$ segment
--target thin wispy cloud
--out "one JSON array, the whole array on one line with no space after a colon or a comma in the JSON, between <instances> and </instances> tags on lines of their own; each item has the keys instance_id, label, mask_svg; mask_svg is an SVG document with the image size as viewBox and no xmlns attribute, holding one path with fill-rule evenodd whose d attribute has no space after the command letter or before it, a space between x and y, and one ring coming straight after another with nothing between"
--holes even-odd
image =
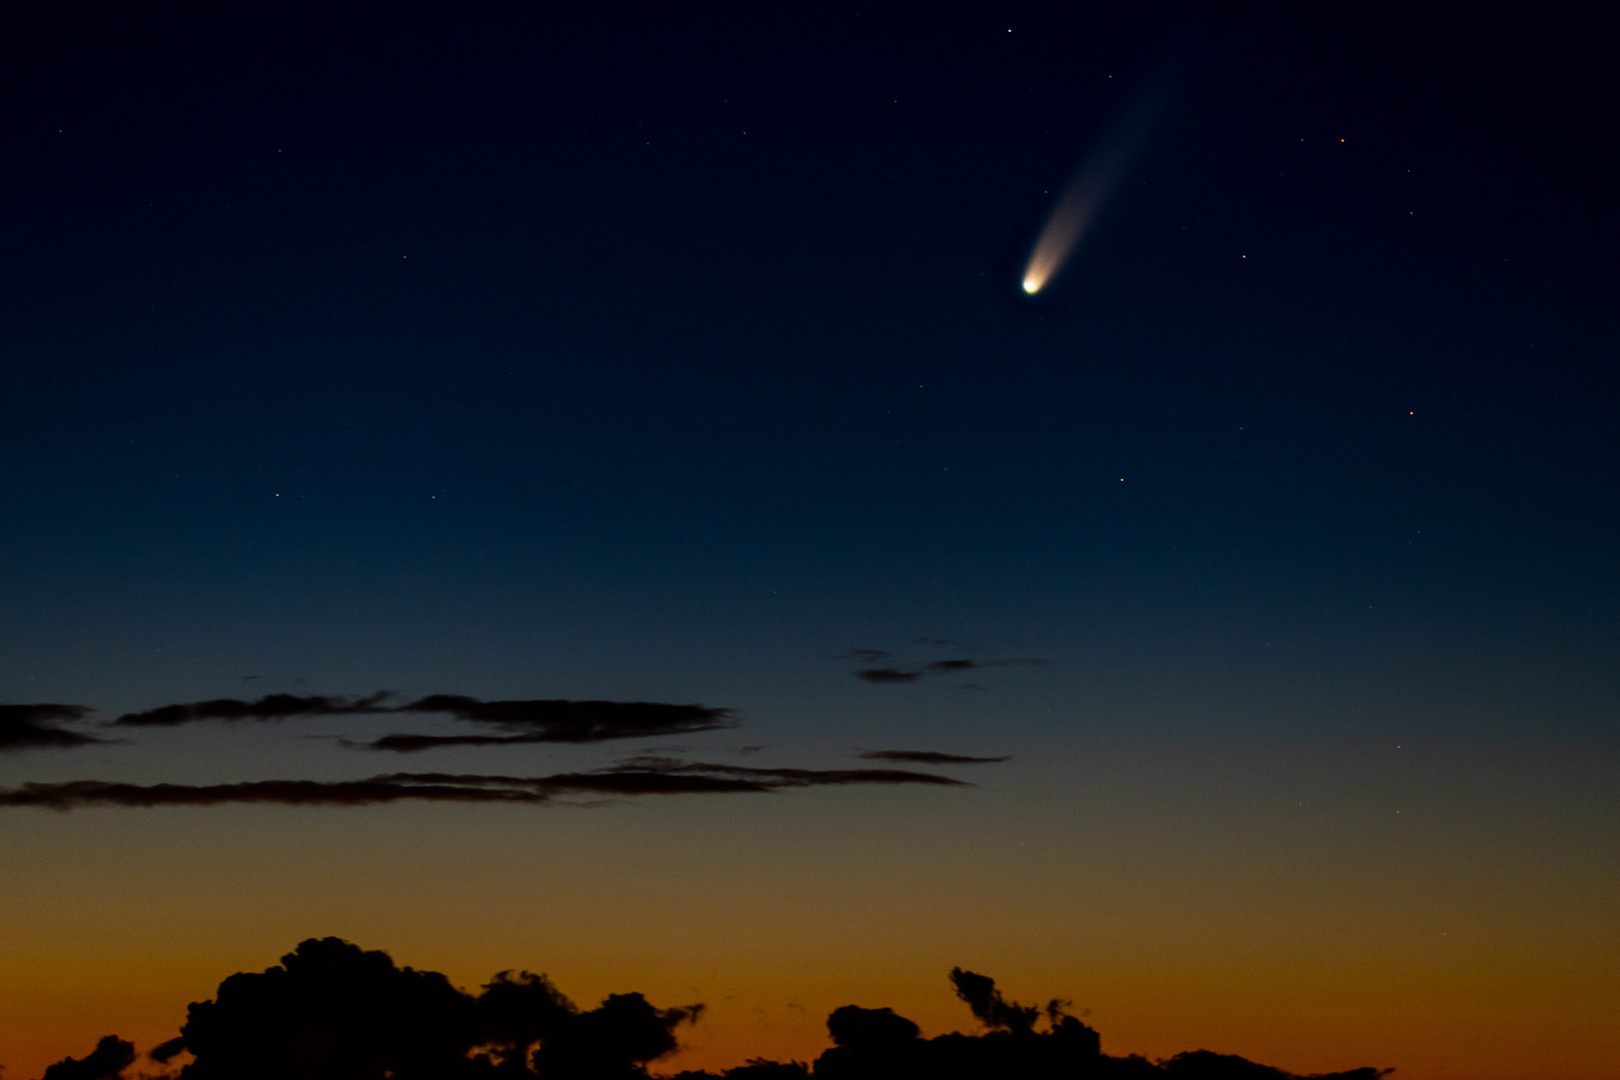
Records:
<instances>
[{"instance_id":1,"label":"thin wispy cloud","mask_svg":"<svg viewBox=\"0 0 1620 1080\"><path fill-rule=\"evenodd\" d=\"M962 765L997 763L1007 761L1010 756L977 757L930 751L904 750L877 750L864 752L860 755L862 759L914 764L939 765Z\"/></svg>"},{"instance_id":2,"label":"thin wispy cloud","mask_svg":"<svg viewBox=\"0 0 1620 1080\"><path fill-rule=\"evenodd\" d=\"M673 775L696 773L739 778L768 785L773 788L859 784L919 784L949 786L970 786L967 782L933 774L891 769L858 769L818 770L787 768L762 768L706 763L687 763L676 760L656 757L631 758L611 769L618 773L646 771Z\"/></svg>"},{"instance_id":3,"label":"thin wispy cloud","mask_svg":"<svg viewBox=\"0 0 1620 1080\"><path fill-rule=\"evenodd\" d=\"M685 760L683 747L627 758L605 768L535 775L452 772L394 772L347 780L285 778L207 783L140 783L97 778L25 783L0 790L0 807L31 807L63 811L93 807L145 808L237 804L340 807L412 802L545 805L561 801L574 805L651 795L764 794L803 788L865 785L959 787L968 783L949 776L894 765L944 766L978 764L988 760L926 751L873 751L864 757L888 766L832 769L770 768ZM172 728L195 723L271 723L292 718L354 718L413 714L446 716L487 730L462 734L393 733L369 739L338 736L341 746L376 751L415 752L451 747L485 747L548 743L583 744L638 737L660 737L734 727L738 722L729 709L690 704L553 699L489 700L440 693L400 704L381 691L365 697L271 694L254 700L220 699L180 703L123 715L107 726L114 730ZM1 748L48 745L75 746L109 741L56 726L88 717L92 709L74 705L0 706Z\"/></svg>"},{"instance_id":4,"label":"thin wispy cloud","mask_svg":"<svg viewBox=\"0 0 1620 1080\"><path fill-rule=\"evenodd\" d=\"M813 786L882 785L966 786L966 782L939 775L895 769L759 769L657 758L631 760L600 770L533 776L439 773L395 773L348 781L274 780L198 785L164 783L148 785L97 780L33 783L0 789L0 807L36 807L62 811L90 807L124 807L199 806L254 803L299 806L363 806L405 801L546 804L568 796L615 796L768 793Z\"/></svg>"},{"instance_id":5,"label":"thin wispy cloud","mask_svg":"<svg viewBox=\"0 0 1620 1080\"><path fill-rule=\"evenodd\" d=\"M397 711L380 705L388 696L384 691L367 697L357 699L329 696L300 696L285 694L271 694L254 701L227 698L188 703L171 704L145 711L123 714L112 724L122 727L169 727L210 720L239 721L277 721L295 717L369 714Z\"/></svg>"},{"instance_id":6,"label":"thin wispy cloud","mask_svg":"<svg viewBox=\"0 0 1620 1080\"><path fill-rule=\"evenodd\" d=\"M73 748L107 743L108 740L62 727L62 723L81 720L93 711L86 706L48 703L0 705L0 752L47 748Z\"/></svg>"},{"instance_id":7,"label":"thin wispy cloud","mask_svg":"<svg viewBox=\"0 0 1620 1080\"><path fill-rule=\"evenodd\" d=\"M388 692L381 692L362 698L271 694L254 701L222 699L167 705L141 712L123 714L112 724L116 727L170 727L205 721L279 721L297 717L343 717L410 714L448 716L461 721L496 728L507 734L436 735L396 733L365 741L343 741L346 746L406 752L453 746L482 746L521 743L583 743L708 731L736 725L731 710L695 704L554 699L484 700L462 695L437 694L394 705Z\"/></svg>"},{"instance_id":8,"label":"thin wispy cloud","mask_svg":"<svg viewBox=\"0 0 1620 1080\"><path fill-rule=\"evenodd\" d=\"M945 676L984 669L1043 665L1047 661L1039 658L1001 658L985 660L970 658L953 658L931 661L911 666L870 666L858 668L854 673L856 677L873 684L895 684L914 683L927 676Z\"/></svg>"}]
</instances>

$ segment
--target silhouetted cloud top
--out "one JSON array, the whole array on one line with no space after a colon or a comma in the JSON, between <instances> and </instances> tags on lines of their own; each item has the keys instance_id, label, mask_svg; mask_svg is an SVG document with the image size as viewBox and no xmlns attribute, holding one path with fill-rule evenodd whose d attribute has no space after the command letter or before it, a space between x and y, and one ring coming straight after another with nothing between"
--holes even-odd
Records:
<instances>
[{"instance_id":1,"label":"silhouetted cloud top","mask_svg":"<svg viewBox=\"0 0 1620 1080\"><path fill-rule=\"evenodd\" d=\"M137 727L173 726L200 721L275 721L289 718L397 714L439 714L508 731L506 735L433 736L404 734L384 736L369 743L351 744L386 750L411 751L454 745L487 745L534 742L585 743L628 738L691 733L729 727L735 723L730 710L694 704L551 699L486 701L461 695L435 694L402 704L388 704L390 694L382 692L363 698L271 694L254 701L223 699L169 705L120 716L114 726Z\"/></svg>"},{"instance_id":2,"label":"silhouetted cloud top","mask_svg":"<svg viewBox=\"0 0 1620 1080\"><path fill-rule=\"evenodd\" d=\"M89 715L92 710L84 706L61 704L39 703L0 705L0 752L42 748L70 748L103 743L107 740L60 727L61 722L77 720Z\"/></svg>"},{"instance_id":3,"label":"silhouetted cloud top","mask_svg":"<svg viewBox=\"0 0 1620 1080\"><path fill-rule=\"evenodd\" d=\"M95 1049L82 1059L67 1058L48 1067L41 1080L117 1080L136 1059L135 1045L110 1034L100 1039Z\"/></svg>"},{"instance_id":4,"label":"silhouetted cloud top","mask_svg":"<svg viewBox=\"0 0 1620 1080\"><path fill-rule=\"evenodd\" d=\"M959 998L967 1004L975 1017L988 1028L1026 1034L1032 1031L1042 1011L1038 1008L1005 1001L991 978L955 967L950 974L950 980ZM1053 1015L1059 1015L1058 1003L1054 1002L1051 1007Z\"/></svg>"},{"instance_id":5,"label":"silhouetted cloud top","mask_svg":"<svg viewBox=\"0 0 1620 1080\"><path fill-rule=\"evenodd\" d=\"M868 1009L848 1004L835 1010L828 1016L827 1025L830 1037L835 1045L859 1053L871 1053L908 1045L920 1037L920 1029L914 1022L895 1014L890 1008Z\"/></svg>"},{"instance_id":6,"label":"silhouetted cloud top","mask_svg":"<svg viewBox=\"0 0 1620 1080\"><path fill-rule=\"evenodd\" d=\"M439 1080L534 1077L627 1080L645 1076L645 1064L676 1049L675 1028L698 1019L702 1006L657 1009L638 993L609 995L596 1009L581 1010L558 991L543 974L500 972L476 996L454 988L442 974L398 967L385 952L364 950L336 938L305 940L277 966L260 973L239 973L222 981L213 1000L192 1004L179 1036L152 1051L153 1059L165 1063L188 1051L193 1057L178 1073L183 1080L384 1080Z\"/></svg>"},{"instance_id":7,"label":"silhouetted cloud top","mask_svg":"<svg viewBox=\"0 0 1620 1080\"><path fill-rule=\"evenodd\" d=\"M434 773L391 773L353 781L274 780L204 785L172 784L148 785L92 780L23 784L14 788L0 788L0 806L49 808L62 811L93 806L120 807L199 806L232 803L260 803L315 806L355 806L407 801L482 803L546 804L568 796L610 797L647 795L765 793L812 786L888 785L965 786L964 781L928 773L894 769L762 769L648 758L634 760L601 770L528 777L505 775Z\"/></svg>"},{"instance_id":8,"label":"silhouetted cloud top","mask_svg":"<svg viewBox=\"0 0 1620 1080\"><path fill-rule=\"evenodd\" d=\"M226 977L211 1000L191 1004L178 1036L150 1050L150 1059L173 1070L184 1054L191 1058L169 1075L176 1080L527 1080L648 1080L647 1066L677 1049L676 1030L702 1018L702 1004L659 1009L638 993L611 994L590 1011L573 1004L541 973L503 971L474 994L455 988L442 974L397 966L389 955L331 938L305 940L275 968ZM1160 1061L1102 1054L1099 1034L1054 1000L1044 1008L1007 1001L989 977L956 967L949 981L985 1030L976 1035L951 1033L924 1040L917 1024L887 1008L839 1007L826 1020L832 1045L811 1065L755 1058L721 1073L685 1070L670 1080L1091 1080L1378 1080L1390 1071L1367 1067L1304 1078L1233 1055L1197 1050ZM68 1058L50 1067L42 1080L124 1080L135 1058L133 1045L108 1035L83 1059Z\"/></svg>"}]
</instances>

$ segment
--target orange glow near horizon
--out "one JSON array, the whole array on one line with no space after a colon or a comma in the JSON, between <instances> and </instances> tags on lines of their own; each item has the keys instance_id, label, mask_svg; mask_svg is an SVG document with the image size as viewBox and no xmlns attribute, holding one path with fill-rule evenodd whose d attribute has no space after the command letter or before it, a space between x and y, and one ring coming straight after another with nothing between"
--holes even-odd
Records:
<instances>
[{"instance_id":1,"label":"orange glow near horizon","mask_svg":"<svg viewBox=\"0 0 1620 1080\"><path fill-rule=\"evenodd\" d=\"M841 1004L894 1008L933 1035L976 1026L946 980L953 965L988 974L1015 1001L1071 1000L1112 1052L1162 1056L1203 1047L1308 1074L1368 1065L1399 1068L1402 1080L1612 1079L1620 1038L1606 1011L1620 995L1612 921L1603 890L1575 885L1613 878L1613 838L1603 817L1586 812L1598 789L1567 769L1559 786L1531 776L1539 813L1571 822L1556 833L1509 829L1523 801L1492 758L1423 759L1426 804L1404 800L1395 816L1383 794L1408 773L1411 748L1247 751L1212 772L1219 750L1121 744L1063 756L1029 753L973 789L840 791L837 797L652 799L602 808L384 806L333 811L256 806L0 813L0 874L27 887L0 890L0 1058L7 1080L27 1080L114 1032L145 1050L178 1032L188 1002L208 998L227 975L271 967L306 937L337 936L474 991L502 969L542 971L579 1006L593 1007L610 993L639 991L660 1008L705 1002L703 1021L677 1033L687 1048L654 1071L733 1066L751 1057L811 1059L827 1046L825 1016ZM1259 778L1282 776L1339 800L1316 808L1275 797Z\"/></svg>"},{"instance_id":2,"label":"orange glow near horizon","mask_svg":"<svg viewBox=\"0 0 1620 1080\"><path fill-rule=\"evenodd\" d=\"M565 813L492 808L445 814L428 807L318 812L258 808L5 815L0 823L9 879L32 883L0 898L0 1049L8 1080L32 1080L54 1061L88 1052L100 1036L117 1033L144 1050L177 1032L188 1002L205 998L232 972L264 970L306 937L336 935L473 990L504 968L544 972L581 1007L633 989L660 1007L705 1002L704 1020L677 1033L687 1048L653 1070L732 1067L751 1057L810 1060L826 1047L825 1016L841 1004L894 1008L932 1035L975 1027L945 978L955 964L991 975L1013 1000L1072 999L1112 1053L1160 1056L1205 1047L1307 1074L1368 1065L1399 1068L1404 1080L1610 1077L1620 1040L1601 1007L1620 991L1614 963L1592 944L1608 914L1577 903L1525 853L1460 832L1433 835L1450 865L1417 848L1394 857L1375 834L1341 841L1330 860L1282 834L1252 840L1277 847L1210 851L1172 826L1208 809L1188 804L1160 825L1128 825L1128 804L1100 831L1055 830L1041 799L1005 802L1017 834L1046 840L1022 846L983 816L985 788L920 818L888 814L903 796L885 792L833 802L775 799L740 817L724 800ZM1489 881L1457 854L1471 843L1497 857ZM1550 926L1532 918L1552 903L1561 917ZM1095 793L1110 781L1102 772L1086 781ZM724 828L727 845L702 842Z\"/></svg>"},{"instance_id":3,"label":"orange glow near horizon","mask_svg":"<svg viewBox=\"0 0 1620 1080\"><path fill-rule=\"evenodd\" d=\"M1085 1019L1102 1034L1105 1053L1161 1057L1197 1047L1238 1054L1302 1074L1364 1065L1393 1066L1417 1080L1463 1075L1489 1080L1546 1077L1591 1080L1613 1077L1611 1017L1579 995L1543 997L1532 984L1525 999L1492 987L1436 1010L1422 987L1390 987L1362 987L1368 993L1334 994L1321 983L1263 979L1245 988L1207 977L1189 982L1130 986L1122 979ZM893 995L816 993L789 1000L734 998L716 1001L697 1027L679 1029L683 1049L653 1064L654 1075L689 1069L724 1069L754 1057L811 1062L827 1045L824 1016L839 1004L890 1005L920 1024L925 1036L976 1029L964 1006L953 999L942 975L895 988ZM101 1035L115 1033L134 1040L142 1053L175 1032L194 993L181 987L124 985L91 990L63 986L41 996L0 995L0 1039L8 1078L32 1080L61 1057L84 1055ZM1041 989L1017 974L1001 981L1013 998L1037 1000ZM669 994L648 993L656 1005L676 1004ZM582 1006L596 1003L590 995L570 995ZM397 963L411 964L411 956L394 954ZM1455 986L1432 988L1455 994Z\"/></svg>"}]
</instances>

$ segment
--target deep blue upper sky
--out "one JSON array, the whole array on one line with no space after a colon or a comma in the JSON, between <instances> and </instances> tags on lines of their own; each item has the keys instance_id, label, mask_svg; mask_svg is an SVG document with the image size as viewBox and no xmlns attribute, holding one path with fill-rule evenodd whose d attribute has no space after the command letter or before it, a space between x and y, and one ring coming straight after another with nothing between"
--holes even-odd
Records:
<instances>
[{"instance_id":1,"label":"deep blue upper sky","mask_svg":"<svg viewBox=\"0 0 1620 1080\"><path fill-rule=\"evenodd\" d=\"M1347 11L1300 17L1259 8L1218 23L1168 12L901 16L725 14L302 13L276 6L204 15L159 5L27 25L6 50L0 479L6 492L0 557L8 697L131 707L240 689L249 673L352 693L419 681L433 689L520 693L539 654L574 657L575 695L713 699L682 649L765 678L772 650L818 661L842 649L937 634L1072 656L1083 642L1140 659L1179 634L1294 642L1325 665L1417 666L1583 698L1611 691L1616 601L1615 149L1604 77L1578 23L1453 27ZM1177 92L1103 221L1049 297L1018 296L1019 264L1070 169L1145 73L1169 63Z\"/></svg>"}]
</instances>

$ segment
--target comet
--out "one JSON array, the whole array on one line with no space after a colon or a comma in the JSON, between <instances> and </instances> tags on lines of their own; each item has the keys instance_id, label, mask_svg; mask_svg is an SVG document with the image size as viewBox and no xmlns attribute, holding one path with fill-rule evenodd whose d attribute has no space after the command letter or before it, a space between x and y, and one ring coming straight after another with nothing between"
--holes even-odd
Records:
<instances>
[{"instance_id":1,"label":"comet","mask_svg":"<svg viewBox=\"0 0 1620 1080\"><path fill-rule=\"evenodd\" d=\"M1095 223L1108 200L1143 147L1171 93L1172 81L1164 70L1146 79L1099 133L1047 217L1028 258L1022 280L1022 291L1033 297L1052 282Z\"/></svg>"}]
</instances>

